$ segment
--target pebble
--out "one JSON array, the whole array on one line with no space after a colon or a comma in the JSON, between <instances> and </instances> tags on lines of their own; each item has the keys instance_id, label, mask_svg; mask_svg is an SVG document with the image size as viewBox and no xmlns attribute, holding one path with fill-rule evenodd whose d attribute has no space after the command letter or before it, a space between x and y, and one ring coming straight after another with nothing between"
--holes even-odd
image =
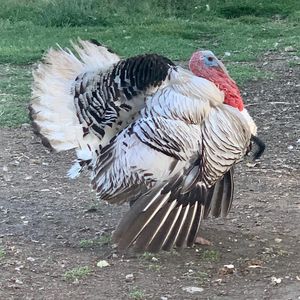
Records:
<instances>
[{"instance_id":1,"label":"pebble","mask_svg":"<svg viewBox=\"0 0 300 300\"><path fill-rule=\"evenodd\" d=\"M204 290L204 289L200 287L186 286L188 287L183 287L182 289L187 292L192 294L199 293L203 292Z\"/></svg>"},{"instance_id":2,"label":"pebble","mask_svg":"<svg viewBox=\"0 0 300 300\"><path fill-rule=\"evenodd\" d=\"M225 268L230 269L234 269L235 268L233 264L227 264L229 265L224 265Z\"/></svg>"},{"instance_id":3,"label":"pebble","mask_svg":"<svg viewBox=\"0 0 300 300\"><path fill-rule=\"evenodd\" d=\"M280 284L282 281L282 279L281 278L277 278L274 276L272 276L271 279L271 284L274 285Z\"/></svg>"},{"instance_id":4,"label":"pebble","mask_svg":"<svg viewBox=\"0 0 300 300\"><path fill-rule=\"evenodd\" d=\"M293 150L294 147L291 145L290 144L287 148L289 149L287 150Z\"/></svg>"},{"instance_id":5,"label":"pebble","mask_svg":"<svg viewBox=\"0 0 300 300\"><path fill-rule=\"evenodd\" d=\"M135 279L133 274L127 274L125 277L125 281L128 282L133 282L134 280Z\"/></svg>"},{"instance_id":6,"label":"pebble","mask_svg":"<svg viewBox=\"0 0 300 300\"><path fill-rule=\"evenodd\" d=\"M297 50L295 48L291 46L288 46L284 48L285 52L294 52Z\"/></svg>"},{"instance_id":7,"label":"pebble","mask_svg":"<svg viewBox=\"0 0 300 300\"><path fill-rule=\"evenodd\" d=\"M27 129L31 128L31 125L27 123L23 123L21 126L21 129L27 130Z\"/></svg>"},{"instance_id":8,"label":"pebble","mask_svg":"<svg viewBox=\"0 0 300 300\"><path fill-rule=\"evenodd\" d=\"M28 256L27 261L34 262L35 260L35 258L31 257L29 257Z\"/></svg>"},{"instance_id":9,"label":"pebble","mask_svg":"<svg viewBox=\"0 0 300 300\"><path fill-rule=\"evenodd\" d=\"M23 284L23 282L21 280L17 279L15 279L15 283L18 284Z\"/></svg>"}]
</instances>

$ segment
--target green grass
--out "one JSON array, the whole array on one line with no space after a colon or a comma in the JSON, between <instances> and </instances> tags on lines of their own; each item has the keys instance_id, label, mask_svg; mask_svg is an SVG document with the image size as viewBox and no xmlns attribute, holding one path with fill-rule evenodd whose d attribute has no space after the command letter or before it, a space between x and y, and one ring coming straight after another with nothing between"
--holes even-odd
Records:
<instances>
[{"instance_id":1,"label":"green grass","mask_svg":"<svg viewBox=\"0 0 300 300\"><path fill-rule=\"evenodd\" d=\"M275 77L275 75L269 72L266 72L258 69L252 66L240 64L231 64L228 66L228 70L230 74L236 81L241 86L251 79L252 80L267 79L271 79Z\"/></svg>"},{"instance_id":2,"label":"green grass","mask_svg":"<svg viewBox=\"0 0 300 300\"><path fill-rule=\"evenodd\" d=\"M64 279L70 281L80 280L81 279L87 276L91 273L91 269L87 266L83 266L85 267L76 267L70 270L65 272L64 275Z\"/></svg>"},{"instance_id":3,"label":"green grass","mask_svg":"<svg viewBox=\"0 0 300 300\"><path fill-rule=\"evenodd\" d=\"M16 126L23 123L28 122L27 108L30 97L31 72L30 67L28 66L24 66L8 64L0 64L0 126Z\"/></svg>"},{"instance_id":4,"label":"green grass","mask_svg":"<svg viewBox=\"0 0 300 300\"><path fill-rule=\"evenodd\" d=\"M216 250L204 250L200 252L200 256L202 260L204 260L212 262L218 261L220 258L220 253Z\"/></svg>"},{"instance_id":5,"label":"green grass","mask_svg":"<svg viewBox=\"0 0 300 300\"><path fill-rule=\"evenodd\" d=\"M138 289L139 288L134 288L129 294L129 298L132 299L137 300L141 300L145 298L144 292Z\"/></svg>"},{"instance_id":6,"label":"green grass","mask_svg":"<svg viewBox=\"0 0 300 300\"><path fill-rule=\"evenodd\" d=\"M79 242L79 246L82 248L92 248L98 246L102 247L103 246L111 244L111 236L109 235L104 235L96 239L86 239L82 240Z\"/></svg>"},{"instance_id":7,"label":"green grass","mask_svg":"<svg viewBox=\"0 0 300 300\"><path fill-rule=\"evenodd\" d=\"M300 54L300 2L296 0L247 0L243 1L237 0L170 0L164 1L154 0L128 1L113 0L13 0L0 2L0 126L15 126L27 121L26 108L30 94L30 67L23 66L38 61L49 47L55 47L57 42L63 47L70 47L69 40L79 37L83 39L95 38L125 57L145 52L156 52L167 56L174 60L187 60L195 49L199 48L212 50L221 58L230 62L244 62L258 60L265 51L281 51L289 45L296 49L295 54ZM242 84L249 79L269 77L253 69L235 64L229 67L232 77ZM224 56L225 52L229 52L231 56Z\"/></svg>"},{"instance_id":8,"label":"green grass","mask_svg":"<svg viewBox=\"0 0 300 300\"><path fill-rule=\"evenodd\" d=\"M6 252L2 246L0 246L0 263L3 258L4 260L4 258L6 254Z\"/></svg>"}]
</instances>

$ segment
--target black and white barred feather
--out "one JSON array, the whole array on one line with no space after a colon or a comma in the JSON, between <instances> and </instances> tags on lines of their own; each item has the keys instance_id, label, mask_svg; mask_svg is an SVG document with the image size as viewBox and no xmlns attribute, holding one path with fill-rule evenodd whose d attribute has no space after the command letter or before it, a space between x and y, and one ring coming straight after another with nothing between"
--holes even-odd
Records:
<instances>
[{"instance_id":1,"label":"black and white barred feather","mask_svg":"<svg viewBox=\"0 0 300 300\"><path fill-rule=\"evenodd\" d=\"M76 177L85 165L90 168L92 186L100 199L113 203L131 202L131 208L121 221L114 234L114 240L122 251L133 245L137 251L151 251L168 250L175 246L179 248L192 245L197 235L201 221L209 215L215 216L226 216L231 206L233 190L233 167L247 152L256 127L251 117L230 106L224 104L224 94L211 82L177 66L168 58L154 54L141 55L122 60L114 53L96 42L80 41L78 45L73 44L77 57L69 50L50 50L42 63L34 73L34 81L30 113L35 130L42 138L45 145L56 151L75 149L78 159L69 172L69 177Z\"/></svg>"},{"instance_id":2,"label":"black and white barred feather","mask_svg":"<svg viewBox=\"0 0 300 300\"><path fill-rule=\"evenodd\" d=\"M144 107L146 98L163 85L171 68L176 68L173 62L167 58L156 54L146 54L122 60L115 53L96 42L80 41L80 46L73 45L79 56L79 59L69 50L50 50L46 55L43 62L34 73L33 97L30 106L30 115L34 129L41 137L44 145L56 151L76 149L78 159L68 173L73 178L79 175L83 166L87 165L92 168L100 149L108 143L112 137L135 119L139 111Z\"/></svg>"}]
</instances>

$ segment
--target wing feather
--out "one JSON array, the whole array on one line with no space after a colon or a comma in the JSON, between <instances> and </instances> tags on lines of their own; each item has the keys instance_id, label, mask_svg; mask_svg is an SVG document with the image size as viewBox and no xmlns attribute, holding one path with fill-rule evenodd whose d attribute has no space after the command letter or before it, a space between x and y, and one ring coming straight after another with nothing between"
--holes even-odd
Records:
<instances>
[{"instance_id":1,"label":"wing feather","mask_svg":"<svg viewBox=\"0 0 300 300\"><path fill-rule=\"evenodd\" d=\"M92 183L100 198L112 202L118 202L128 201L134 203L128 213L123 218L114 235L114 240L118 245L119 249L123 250L133 245L136 251L152 251L167 250L174 246L180 248L193 245L202 220L210 214L214 216L226 216L231 206L233 187L232 166L245 155L250 141L251 133L244 121L243 117L225 105L213 106L212 102L206 99L189 97L185 94L179 94L176 82L176 89L171 85L159 91L147 100L146 107L142 110L139 118L131 125L122 131L101 153ZM131 186L142 187L148 191L137 197L136 192L131 196ZM126 199L122 199L122 195L126 195ZM197 91L193 95L201 93Z\"/></svg>"}]
</instances>

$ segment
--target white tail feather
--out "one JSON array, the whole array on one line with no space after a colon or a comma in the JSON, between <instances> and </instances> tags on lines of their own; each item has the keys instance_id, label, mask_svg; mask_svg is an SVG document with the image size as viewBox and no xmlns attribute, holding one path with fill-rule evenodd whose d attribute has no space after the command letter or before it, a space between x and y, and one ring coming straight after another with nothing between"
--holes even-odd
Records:
<instances>
[{"instance_id":1,"label":"white tail feather","mask_svg":"<svg viewBox=\"0 0 300 300\"><path fill-rule=\"evenodd\" d=\"M72 44L79 58L76 57L69 49L65 50L61 48L57 50L50 49L46 55L43 61L33 73L34 81L32 89L31 116L38 131L54 150L58 151L62 151L75 148L90 152L99 147L99 139L91 133L83 137L83 132L82 127L77 117L72 90L76 77L85 72L104 71L119 61L119 57L115 54L108 51L105 47L97 45L88 41L83 41L79 40L79 44ZM72 168L72 175L78 167L76 163Z\"/></svg>"}]
</instances>

